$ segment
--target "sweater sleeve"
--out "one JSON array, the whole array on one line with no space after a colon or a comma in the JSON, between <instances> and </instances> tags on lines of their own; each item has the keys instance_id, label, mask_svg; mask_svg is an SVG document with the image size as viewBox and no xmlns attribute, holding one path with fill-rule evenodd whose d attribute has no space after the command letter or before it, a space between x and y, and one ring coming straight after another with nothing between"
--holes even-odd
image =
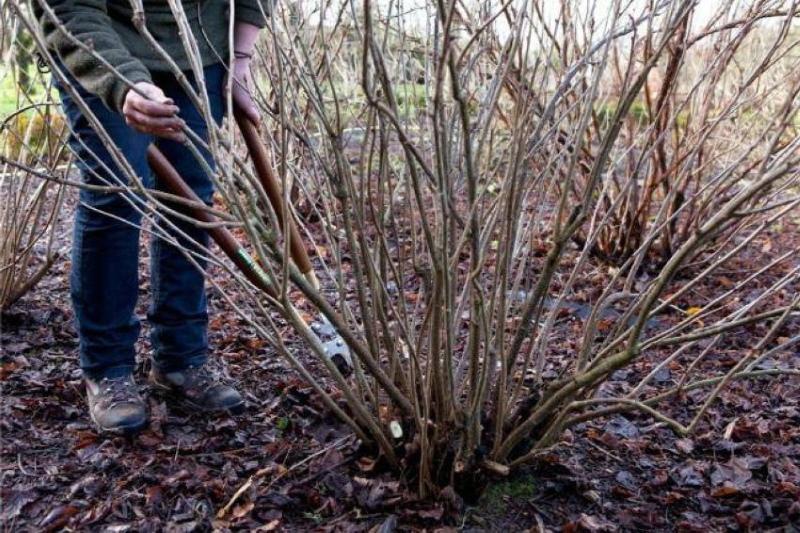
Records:
<instances>
[{"instance_id":1,"label":"sweater sleeve","mask_svg":"<svg viewBox=\"0 0 800 533\"><path fill-rule=\"evenodd\" d=\"M35 12L43 35L48 45L58 56L66 68L87 91L100 97L108 108L121 112L124 97L128 86L89 51L83 49L74 42L75 38L93 48L95 52L132 82L151 81L151 75L143 63L131 55L120 37L112 27L112 22L108 14L105 0L34 0ZM38 2L45 2L52 10L64 28L73 38L69 37L53 20Z\"/></svg>"},{"instance_id":2,"label":"sweater sleeve","mask_svg":"<svg viewBox=\"0 0 800 533\"><path fill-rule=\"evenodd\" d=\"M272 0L234 0L235 12L235 19L238 21L249 23L262 28L267 25L267 21L264 15L271 16L272 8Z\"/></svg>"}]
</instances>

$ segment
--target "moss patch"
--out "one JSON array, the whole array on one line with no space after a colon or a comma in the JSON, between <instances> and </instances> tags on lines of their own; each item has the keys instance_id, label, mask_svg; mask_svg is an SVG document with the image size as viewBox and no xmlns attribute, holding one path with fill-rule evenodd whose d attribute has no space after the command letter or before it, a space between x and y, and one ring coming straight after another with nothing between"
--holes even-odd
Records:
<instances>
[{"instance_id":1,"label":"moss patch","mask_svg":"<svg viewBox=\"0 0 800 533\"><path fill-rule=\"evenodd\" d=\"M478 507L483 513L490 514L504 513L507 509L508 505L517 501L526 501L534 497L536 484L532 475L521 473L503 482L491 484L481 497L478 503Z\"/></svg>"}]
</instances>

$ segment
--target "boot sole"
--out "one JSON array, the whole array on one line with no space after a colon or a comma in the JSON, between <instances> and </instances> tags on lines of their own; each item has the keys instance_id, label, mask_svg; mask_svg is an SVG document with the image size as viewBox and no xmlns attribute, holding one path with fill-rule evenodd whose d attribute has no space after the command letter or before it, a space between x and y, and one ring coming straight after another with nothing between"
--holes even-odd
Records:
<instances>
[{"instance_id":1,"label":"boot sole","mask_svg":"<svg viewBox=\"0 0 800 533\"><path fill-rule=\"evenodd\" d=\"M125 425L108 428L102 426L95 418L94 414L90 412L90 418L95 426L101 433L120 436L126 436L128 437L133 436L139 433L147 427L148 423L147 419L139 423Z\"/></svg>"}]
</instances>

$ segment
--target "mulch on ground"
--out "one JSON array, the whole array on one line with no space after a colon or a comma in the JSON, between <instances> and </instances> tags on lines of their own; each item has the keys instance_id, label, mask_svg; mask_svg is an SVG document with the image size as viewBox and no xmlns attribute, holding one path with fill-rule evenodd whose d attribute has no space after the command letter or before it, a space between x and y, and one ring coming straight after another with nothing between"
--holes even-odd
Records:
<instances>
[{"instance_id":1,"label":"mulch on ground","mask_svg":"<svg viewBox=\"0 0 800 533\"><path fill-rule=\"evenodd\" d=\"M135 439L98 435L88 419L77 359L77 345L68 292L70 231L64 230L58 241L64 257L38 286L2 317L0 375L2 390L2 506L0 520L5 530L195 531L215 528L299 531L494 530L612 531L617 530L768 530L800 523L800 379L786 377L734 383L711 409L694 436L681 438L645 415L625 415L582 425L568 432L560 446L523 471L493 484L477 502L464 502L454 494L437 501L416 501L412 491L364 454L348 430L329 413L311 389L211 291L211 340L218 369L236 381L248 400L247 414L236 418L200 416L174 409L142 386L149 399L151 426ZM608 387L627 387L650 370L653 362L646 359L614 375ZM730 367L742 346L726 346L707 361L708 369ZM771 236L776 250L799 245L797 230ZM138 377L145 376L149 347L145 330L140 345ZM140 315L144 315L148 293L146 253L143 257ZM785 353L773 364L800 366L800 352ZM700 400L690 397L675 398L674 413ZM219 282L233 293L236 287L219 276ZM674 379L667 371L659 380ZM70 208L61 215L68 221Z\"/></svg>"}]
</instances>

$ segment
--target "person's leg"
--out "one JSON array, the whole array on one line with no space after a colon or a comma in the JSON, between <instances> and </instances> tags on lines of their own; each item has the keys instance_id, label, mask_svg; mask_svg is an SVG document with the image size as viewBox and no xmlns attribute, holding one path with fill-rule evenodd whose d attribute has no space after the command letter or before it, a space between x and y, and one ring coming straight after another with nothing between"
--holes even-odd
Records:
<instances>
[{"instance_id":1,"label":"person's leg","mask_svg":"<svg viewBox=\"0 0 800 533\"><path fill-rule=\"evenodd\" d=\"M238 413L243 410L244 402L239 393L212 373L205 364L208 350L207 331L207 317L204 274L177 248L161 239L152 241L152 271L153 301L149 316L152 326L152 341L154 348L154 363L150 375L150 381L154 388L171 394L175 399L194 410L215 412L224 411ZM203 166L185 145L160 139L157 144L187 183L207 204L212 204L213 185ZM163 84L166 94L181 108L180 115L201 138L207 139L207 127L200 115L174 80L165 80ZM203 69L214 121L220 123L224 112L223 85L225 72L221 64ZM179 238L182 244L191 249L207 246L208 237L206 232L185 221L172 220L191 239ZM213 161L210 154L204 150L203 156L208 165L213 169ZM198 261L202 269L205 262Z\"/></svg>"},{"instance_id":2,"label":"person's leg","mask_svg":"<svg viewBox=\"0 0 800 533\"><path fill-rule=\"evenodd\" d=\"M172 372L203 365L208 353L206 299L204 274L176 247L162 239L153 238L151 245L151 263L152 303L148 317L152 327L153 363L161 372ZM157 145L187 183L205 203L212 204L213 185L203 166L185 145L169 140L159 139ZM172 75L161 75L156 81L180 109L180 115L189 127L205 140L209 137L207 126L200 114ZM220 124L224 111L223 88L225 70L221 64L204 68L204 75L214 121ZM175 217L168 217L189 239L179 236L178 232L170 231L185 248L197 251L208 245L207 232ZM208 151L202 149L202 154L209 166L214 167L213 159ZM156 179L156 189L163 189L163 185ZM202 269L205 262L198 261Z\"/></svg>"},{"instance_id":3,"label":"person's leg","mask_svg":"<svg viewBox=\"0 0 800 533\"><path fill-rule=\"evenodd\" d=\"M134 313L138 295L138 252L140 215L124 195L82 189L75 217L70 280L72 301L79 335L80 365L86 376L95 378L131 375L135 362L135 345L140 329L139 322ZM119 170L101 137L93 128L71 96L59 85L64 112L73 131L70 141L83 182L95 185L120 185L126 183L124 174ZM146 150L152 138L136 132L126 125L123 117L105 107L99 98L83 90L76 81L70 80L90 109L104 126L110 137L139 176L149 180Z\"/></svg>"},{"instance_id":4,"label":"person's leg","mask_svg":"<svg viewBox=\"0 0 800 533\"><path fill-rule=\"evenodd\" d=\"M102 431L133 433L143 428L147 422L146 408L132 375L135 362L135 343L138 338L140 326L134 314L138 293L138 252L140 215L130 201L136 202L135 196L82 189L75 217L70 290L79 338L80 364L85 377L90 417ZM83 182L92 185L122 185L128 182L116 164L103 139L93 128L77 102L82 100L99 121L135 172L147 182L149 174L145 151L152 140L149 136L137 133L126 125L122 116L106 108L98 98L83 90L75 80L68 76L71 86L79 92L80 100L74 99L63 86L59 86L63 109L72 130L70 141Z\"/></svg>"}]
</instances>

